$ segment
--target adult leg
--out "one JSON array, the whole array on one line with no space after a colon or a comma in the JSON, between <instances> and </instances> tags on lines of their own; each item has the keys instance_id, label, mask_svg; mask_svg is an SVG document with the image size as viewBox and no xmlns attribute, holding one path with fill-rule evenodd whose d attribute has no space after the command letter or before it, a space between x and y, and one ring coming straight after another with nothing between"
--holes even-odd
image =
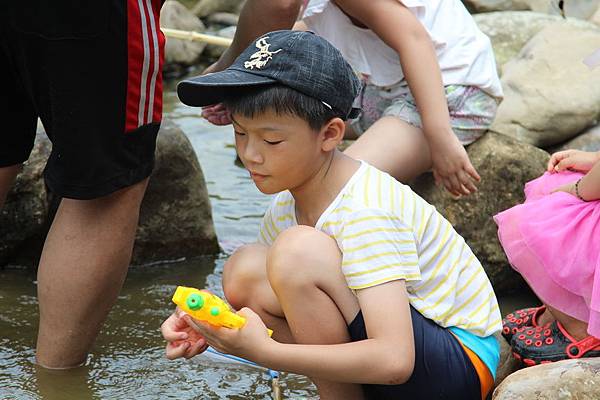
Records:
<instances>
[{"instance_id":1,"label":"adult leg","mask_svg":"<svg viewBox=\"0 0 600 400\"><path fill-rule=\"evenodd\" d=\"M280 342L291 343L295 342L288 325L278 300L267 278L266 268L267 246L259 244L251 244L240 247L226 262L223 273L223 287L226 299L237 310L246 307L250 308L259 315L265 324L274 331L273 338Z\"/></svg>"},{"instance_id":2,"label":"adult leg","mask_svg":"<svg viewBox=\"0 0 600 400\"><path fill-rule=\"evenodd\" d=\"M11 188L14 181L16 177L20 171L22 166L20 163L16 165L0 168L0 210L3 206L7 195Z\"/></svg>"},{"instance_id":3,"label":"adult leg","mask_svg":"<svg viewBox=\"0 0 600 400\"><path fill-rule=\"evenodd\" d=\"M49 368L69 368L82 364L97 335L123 284L131 257L133 244L138 221L140 205L147 185L147 178L141 182L104 197L92 200L81 200L63 199L47 237L38 269L38 295L40 307L40 319L36 357L39 365Z\"/></svg>"},{"instance_id":4,"label":"adult leg","mask_svg":"<svg viewBox=\"0 0 600 400\"><path fill-rule=\"evenodd\" d=\"M432 163L429 146L424 135L420 129L396 117L386 116L378 120L345 151L346 154L356 159L364 160L375 167L388 173L400 181L405 183L419 175L431 169Z\"/></svg>"},{"instance_id":5,"label":"adult leg","mask_svg":"<svg viewBox=\"0 0 600 400\"><path fill-rule=\"evenodd\" d=\"M337 344L351 341L347 326L354 318L360 309L357 299L348 287L341 271L342 257L335 241L325 234L312 228L304 226L297 226L282 232L269 250L267 257L267 276L281 306L296 343L309 344ZM312 378L318 388L321 399L363 399L362 385L341 383Z\"/></svg>"}]
</instances>

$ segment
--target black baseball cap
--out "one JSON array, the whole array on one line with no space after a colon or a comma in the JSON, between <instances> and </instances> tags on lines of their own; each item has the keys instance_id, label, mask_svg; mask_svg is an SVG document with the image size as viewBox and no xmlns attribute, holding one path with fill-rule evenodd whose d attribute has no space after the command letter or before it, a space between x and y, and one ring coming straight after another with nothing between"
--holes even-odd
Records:
<instances>
[{"instance_id":1,"label":"black baseball cap","mask_svg":"<svg viewBox=\"0 0 600 400\"><path fill-rule=\"evenodd\" d=\"M320 101L344 119L357 117L360 110L351 106L360 89L360 82L350 66L335 47L321 37L311 32L283 30L268 33L260 37L244 50L229 68L219 72L199 76L179 82L177 89L178 95L183 103L192 106L205 106L221 102L227 94L238 89L254 86L281 84Z\"/></svg>"}]
</instances>

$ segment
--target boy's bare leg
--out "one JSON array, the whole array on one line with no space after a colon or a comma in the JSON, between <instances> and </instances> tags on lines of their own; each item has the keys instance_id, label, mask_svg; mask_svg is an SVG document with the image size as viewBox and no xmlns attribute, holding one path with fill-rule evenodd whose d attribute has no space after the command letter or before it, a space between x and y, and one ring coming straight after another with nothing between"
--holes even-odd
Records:
<instances>
[{"instance_id":1,"label":"boy's bare leg","mask_svg":"<svg viewBox=\"0 0 600 400\"><path fill-rule=\"evenodd\" d=\"M223 276L223 287L226 298L231 305L238 310L244 307L250 308L260 316L266 326L274 331L273 338L279 342L286 343L295 343L278 300L267 279L266 262L268 247L260 244L249 244L241 247L229 258L224 267Z\"/></svg>"},{"instance_id":2,"label":"boy's bare leg","mask_svg":"<svg viewBox=\"0 0 600 400\"><path fill-rule=\"evenodd\" d=\"M425 137L421 130L396 117L387 116L378 120L353 143L344 153L356 159L364 160L379 169L388 173L401 182L407 182L419 175L431 169L432 163L429 146Z\"/></svg>"},{"instance_id":3,"label":"boy's bare leg","mask_svg":"<svg viewBox=\"0 0 600 400\"><path fill-rule=\"evenodd\" d=\"M5 167L0 168L0 209L2 208L6 199L8 192L9 192L16 177L20 171L22 166L21 164Z\"/></svg>"},{"instance_id":4,"label":"boy's bare leg","mask_svg":"<svg viewBox=\"0 0 600 400\"><path fill-rule=\"evenodd\" d=\"M48 368L69 368L82 364L97 335L123 284L131 257L133 244L138 221L140 205L147 185L147 179L141 182L102 198L91 200L81 200L63 199L48 234L42 254L38 272L38 295L40 307L40 323L37 344L37 363Z\"/></svg>"},{"instance_id":5,"label":"boy's bare leg","mask_svg":"<svg viewBox=\"0 0 600 400\"><path fill-rule=\"evenodd\" d=\"M348 287L341 271L341 254L335 241L322 232L306 226L297 226L280 233L269 251L267 259L267 274L271 285L280 303L296 343L311 344L334 344L350 342L350 338L347 328L348 324L354 319L360 308L357 299ZM317 379L312 379L318 388L321 399L362 399L364 395L361 385L334 382Z\"/></svg>"}]
</instances>

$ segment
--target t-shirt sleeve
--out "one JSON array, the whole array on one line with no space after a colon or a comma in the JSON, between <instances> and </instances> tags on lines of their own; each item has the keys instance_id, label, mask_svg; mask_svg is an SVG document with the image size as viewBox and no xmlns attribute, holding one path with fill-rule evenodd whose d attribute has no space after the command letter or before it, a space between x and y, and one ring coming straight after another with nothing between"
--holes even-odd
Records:
<instances>
[{"instance_id":1,"label":"t-shirt sleeve","mask_svg":"<svg viewBox=\"0 0 600 400\"><path fill-rule=\"evenodd\" d=\"M265 245L270 246L273 244L277 235L273 228L274 226L274 206L275 202L273 202L266 211L261 222L259 229L258 242Z\"/></svg>"},{"instance_id":2,"label":"t-shirt sleeve","mask_svg":"<svg viewBox=\"0 0 600 400\"><path fill-rule=\"evenodd\" d=\"M352 289L360 289L377 285L396 280L416 281L421 279L415 238L411 229L399 218L381 209L362 209L351 213L344 218L342 231L339 242L343 255L342 270L348 285Z\"/></svg>"}]
</instances>

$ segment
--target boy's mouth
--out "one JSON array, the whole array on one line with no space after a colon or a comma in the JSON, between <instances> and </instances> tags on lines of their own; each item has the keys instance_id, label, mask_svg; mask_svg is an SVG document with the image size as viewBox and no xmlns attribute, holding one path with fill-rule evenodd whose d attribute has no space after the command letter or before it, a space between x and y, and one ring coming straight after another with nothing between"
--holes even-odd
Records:
<instances>
[{"instance_id":1,"label":"boy's mouth","mask_svg":"<svg viewBox=\"0 0 600 400\"><path fill-rule=\"evenodd\" d=\"M256 181L257 180L262 180L266 178L268 176L263 174L262 174L251 171L249 171L251 178Z\"/></svg>"}]
</instances>

